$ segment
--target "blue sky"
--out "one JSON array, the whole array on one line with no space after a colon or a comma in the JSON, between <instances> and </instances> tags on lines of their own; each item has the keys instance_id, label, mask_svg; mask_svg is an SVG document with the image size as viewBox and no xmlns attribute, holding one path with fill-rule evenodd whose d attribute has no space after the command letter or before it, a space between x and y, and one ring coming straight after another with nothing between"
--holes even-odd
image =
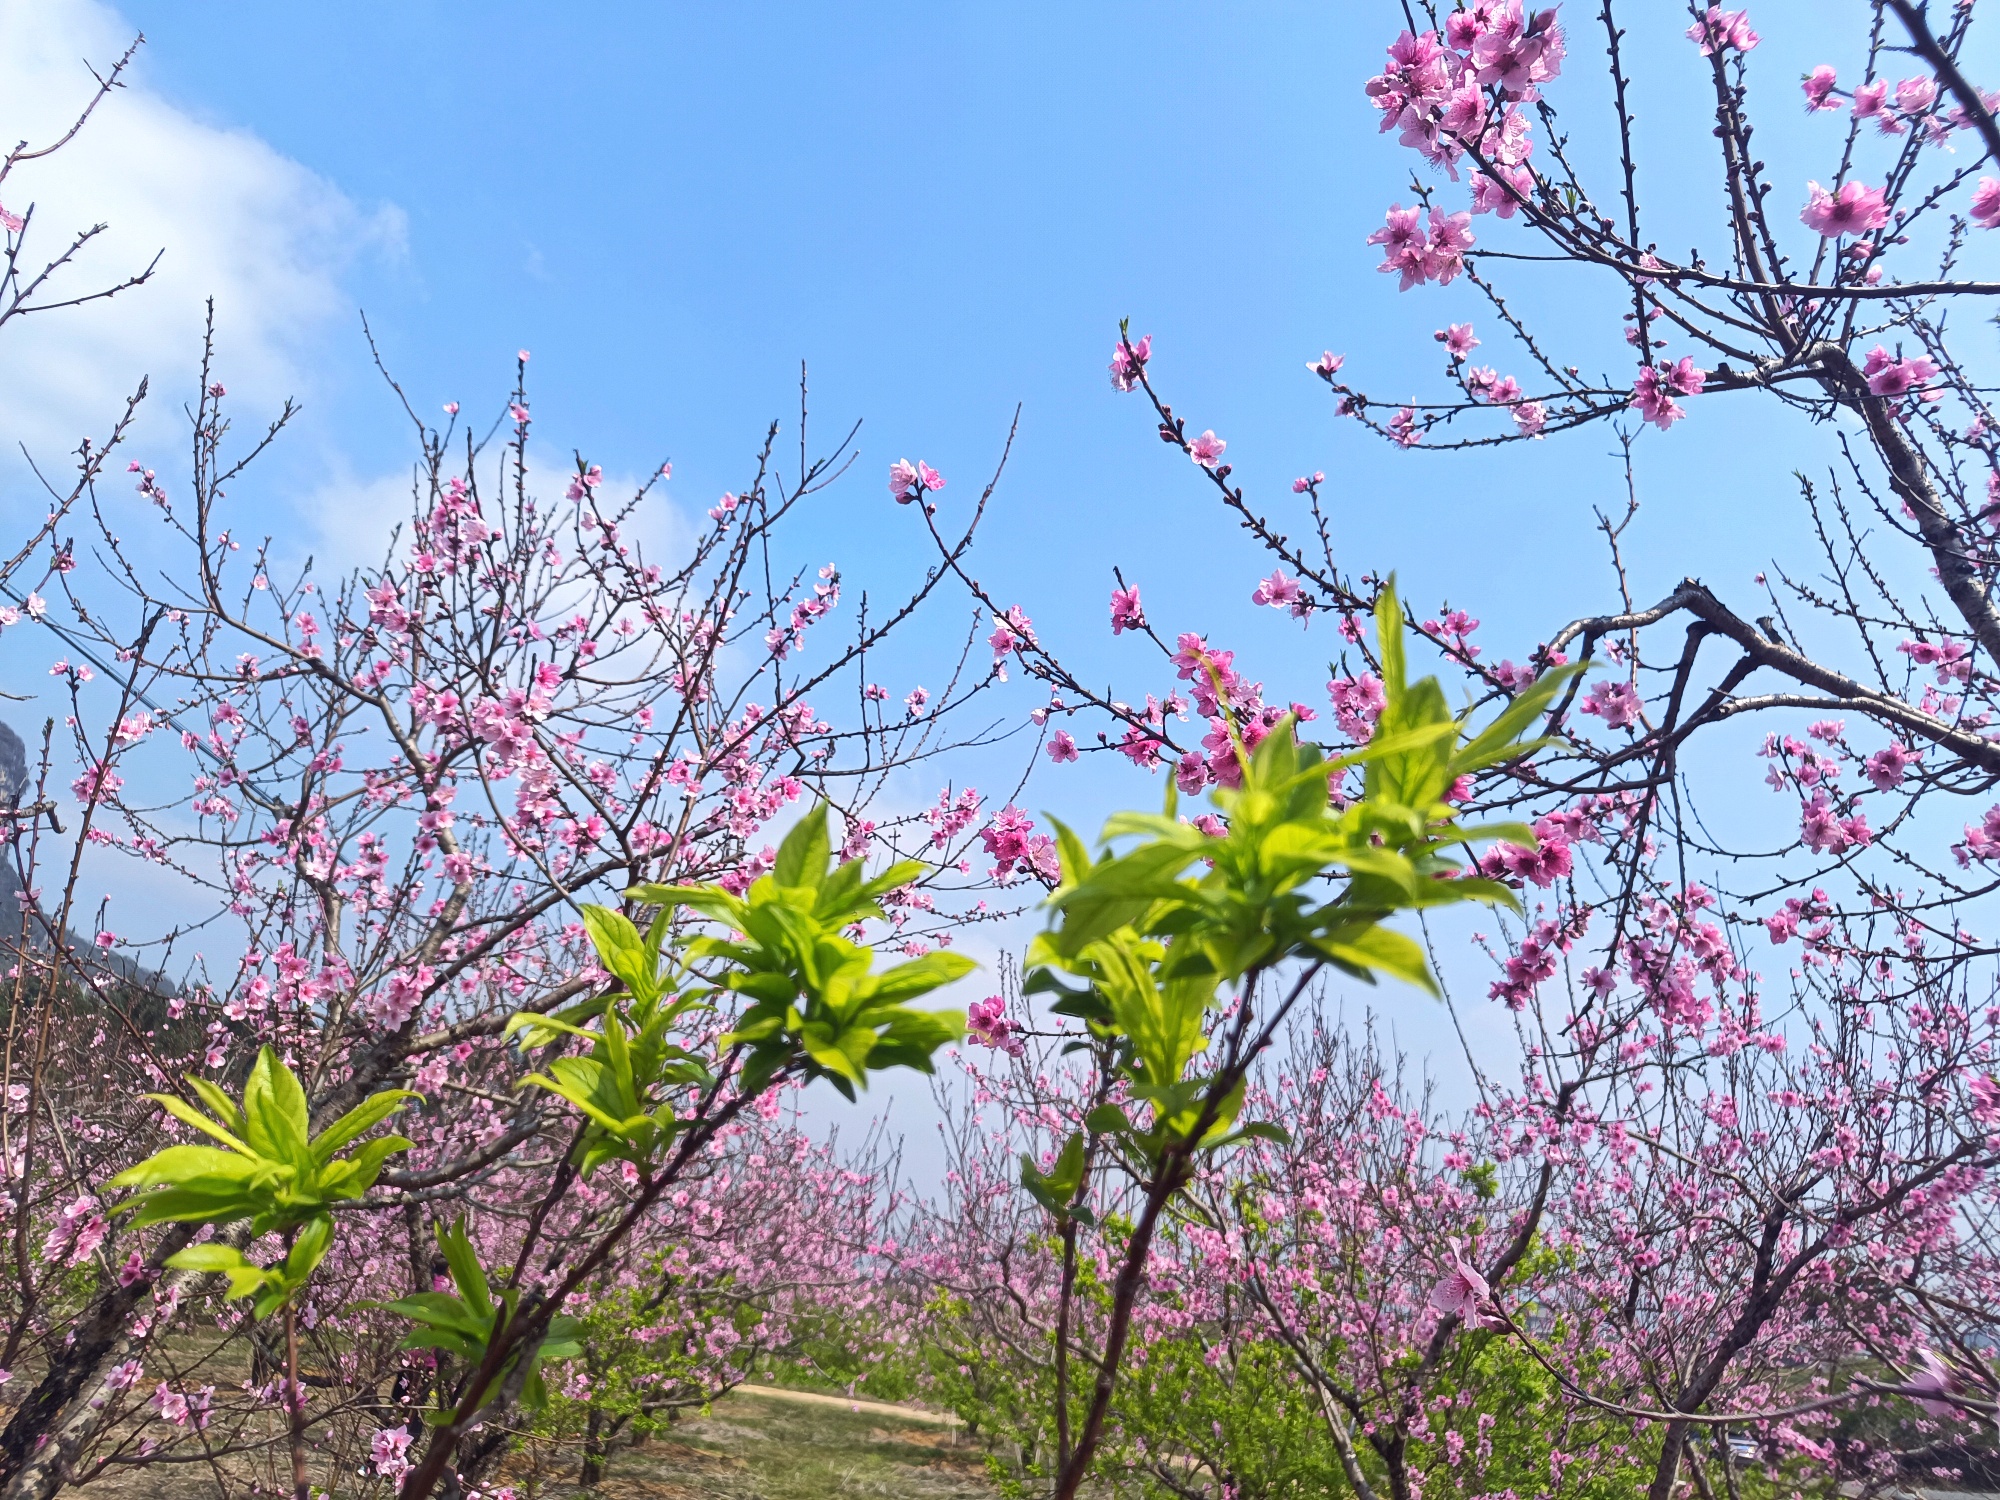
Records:
<instances>
[{"instance_id":1,"label":"blue sky","mask_svg":"<svg viewBox=\"0 0 2000 1500\"><path fill-rule=\"evenodd\" d=\"M794 409L798 361L809 361L824 436L862 417L861 465L809 523L802 550L879 589L915 574L926 549L882 488L890 459L923 456L952 478L945 505L970 503L1021 406L1021 434L975 571L1090 676L1143 692L1158 674L1104 630L1112 564L1143 584L1154 622L1237 644L1277 693L1317 700L1330 644L1247 602L1265 562L1103 371L1121 315L1157 337L1156 376L1195 427L1218 430L1252 493L1282 512L1292 474L1323 468L1344 563L1398 572L1416 601L1461 603L1485 620L1490 653L1519 657L1568 618L1616 601L1590 512L1623 503L1624 477L1601 430L1472 458L1395 453L1338 420L1304 363L1331 347L1372 390L1437 392L1436 327L1471 316L1502 372L1517 364L1468 287L1398 293L1365 242L1415 160L1379 135L1361 87L1399 23L1391 4L598 4L33 3L0 4L0 43L17 71L0 105L50 119L77 82L73 59L134 28L148 33L131 97L113 101L85 179L27 184L82 215L112 220L106 255L169 252L162 284L76 324L84 351L29 342L0 387L30 448L60 453L111 386L148 370L165 393L147 432L165 474L182 445L174 412L193 379L195 308L217 294L224 376L252 412L297 392L307 412L241 503L331 555L366 556L409 449L399 414L367 363L360 311L415 400L492 410L525 346L542 440L627 475L672 457L675 503L692 510L742 482L766 420ZM1654 597L1692 573L1747 605L1751 574L1775 552L1801 559L1793 468L1825 468L1830 442L1760 403L1713 400L1638 445L1642 516L1629 539L1637 594ZM1633 5L1646 192L1664 245L1713 238L1701 63L1668 6ZM1766 40L1752 60L1778 183L1830 172L1838 127L1802 116L1795 80L1809 64L1856 60L1821 39L1859 36L1865 6L1793 1L1753 9ZM1514 295L1577 364L1625 366L1610 289L1519 276ZM1039 779L1030 802L1092 820L1118 801L1152 801L1158 785L1105 764ZM1584 31L1556 101L1577 107L1575 150L1602 162L1595 32Z\"/></svg>"}]
</instances>

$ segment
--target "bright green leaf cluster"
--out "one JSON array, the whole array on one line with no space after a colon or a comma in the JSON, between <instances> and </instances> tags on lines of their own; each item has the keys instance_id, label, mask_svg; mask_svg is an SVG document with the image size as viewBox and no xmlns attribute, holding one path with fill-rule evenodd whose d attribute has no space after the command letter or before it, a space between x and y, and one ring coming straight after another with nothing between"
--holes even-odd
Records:
<instances>
[{"instance_id":1,"label":"bright green leaf cluster","mask_svg":"<svg viewBox=\"0 0 2000 1500\"><path fill-rule=\"evenodd\" d=\"M234 1247L214 1242L191 1246L170 1258L168 1264L187 1270L222 1274L228 1278L227 1301L253 1296L252 1317L261 1320L290 1302L305 1286L332 1243L332 1217L323 1215L308 1220L297 1232L284 1258L268 1266L259 1266Z\"/></svg>"},{"instance_id":2,"label":"bright green leaf cluster","mask_svg":"<svg viewBox=\"0 0 2000 1500\"><path fill-rule=\"evenodd\" d=\"M1023 1152L1020 1158L1023 1185L1032 1197L1060 1223L1088 1223L1092 1221L1090 1210L1079 1202L1085 1182L1087 1159L1087 1147L1084 1135L1077 1131L1068 1138L1049 1171L1043 1172L1030 1154Z\"/></svg>"},{"instance_id":3,"label":"bright green leaf cluster","mask_svg":"<svg viewBox=\"0 0 2000 1500\"><path fill-rule=\"evenodd\" d=\"M868 880L858 860L833 864L823 803L787 834L772 870L739 898L720 886L635 885L627 900L657 910L645 934L618 910L586 905L584 919L602 965L618 981L618 991L553 1016L524 1013L512 1017L508 1030L533 1047L567 1034L590 1043L587 1054L559 1058L521 1082L558 1094L590 1119L578 1162L585 1174L607 1160L627 1160L644 1167L688 1124L679 1109L682 1089L714 1082L706 1063L673 1039L683 1018L735 995L749 1002L720 1044L746 1048L738 1084L744 1094L757 1094L783 1068L806 1078L824 1076L850 1100L869 1072L902 1065L930 1072L935 1049L963 1035L963 1012L915 1010L906 1003L971 971L972 961L944 950L874 973L873 950L846 937L845 928L883 913L879 898L921 874L921 865L906 861ZM685 908L730 930L669 944L673 920Z\"/></svg>"},{"instance_id":4,"label":"bright green leaf cluster","mask_svg":"<svg viewBox=\"0 0 2000 1500\"><path fill-rule=\"evenodd\" d=\"M462 1222L435 1231L456 1292L419 1292L383 1305L417 1325L399 1347L442 1351L455 1356L472 1369L479 1367L493 1343L507 1333L521 1312L519 1288L507 1287L495 1294ZM533 1411L547 1405L548 1394L540 1372L543 1361L573 1359L582 1354L581 1326L575 1318L559 1315L550 1318L541 1340L528 1352L528 1363L519 1383L520 1402ZM518 1349L494 1373L486 1390L468 1393L459 1409L475 1410L508 1384L522 1357ZM449 1420L450 1411L433 1415L433 1421Z\"/></svg>"},{"instance_id":5,"label":"bright green leaf cluster","mask_svg":"<svg viewBox=\"0 0 2000 1500\"><path fill-rule=\"evenodd\" d=\"M679 1024L691 1011L708 1008L698 993L673 993L671 961L662 964L662 947L670 930L671 912L662 908L643 936L623 913L598 906L583 907L584 920L604 968L617 979L622 992L597 998L554 1016L520 1013L511 1018L507 1029L532 1047L568 1034L591 1044L587 1054L554 1058L546 1072L527 1075L520 1085L544 1088L569 1102L590 1120L579 1150L579 1169L587 1176L605 1161L621 1160L646 1165L684 1126L676 1101L681 1088L709 1084L712 1075L700 1059L675 1040ZM582 1024L595 1018L595 1029Z\"/></svg>"},{"instance_id":6,"label":"bright green leaf cluster","mask_svg":"<svg viewBox=\"0 0 2000 1500\"><path fill-rule=\"evenodd\" d=\"M826 807L822 803L798 823L782 842L773 869L739 898L720 886L636 886L627 899L660 908L654 930L682 907L729 929L727 935L705 934L688 940L681 952L684 1002L712 1006L726 993L750 1002L720 1044L747 1047L740 1085L747 1094L758 1091L782 1069L827 1078L850 1100L869 1072L902 1066L930 1072L934 1051L963 1034L963 1012L914 1010L909 1003L971 971L972 961L943 949L875 973L873 950L848 938L846 928L884 914L880 898L922 874L918 862L898 863L870 880L859 861L833 862ZM612 961L627 962L627 953L610 951L595 925L591 930L607 966L630 988L635 981ZM648 937L655 956L659 939Z\"/></svg>"},{"instance_id":7,"label":"bright green leaf cluster","mask_svg":"<svg viewBox=\"0 0 2000 1500\"><path fill-rule=\"evenodd\" d=\"M112 1178L109 1187L141 1189L120 1208L134 1211L133 1228L171 1221L223 1224L249 1220L252 1237L277 1232L293 1236L284 1261L260 1268L230 1247L212 1244L193 1246L169 1259L169 1266L228 1275L231 1299L256 1295L255 1315L261 1318L287 1302L308 1279L332 1241L331 1204L364 1195L376 1182L388 1157L409 1148L412 1142L399 1135L378 1136L346 1157L336 1155L418 1095L402 1089L376 1093L316 1136L311 1136L307 1098L297 1078L267 1045L252 1067L240 1105L211 1081L191 1077L186 1080L207 1113L172 1095L148 1095L174 1117L220 1142L223 1148L187 1145L169 1147Z\"/></svg>"},{"instance_id":8,"label":"bright green leaf cluster","mask_svg":"<svg viewBox=\"0 0 2000 1500\"><path fill-rule=\"evenodd\" d=\"M1084 1020L1151 1119L1142 1131L1114 1104L1093 1113L1091 1130L1121 1135L1146 1159L1183 1146L1211 1150L1274 1127L1234 1128L1243 1097L1240 1075L1218 1097L1193 1065L1206 1048L1217 1003L1287 962L1323 965L1370 983L1382 973L1436 992L1424 953L1415 940L1383 924L1394 914L1474 901L1515 906L1506 886L1467 872L1454 851L1473 841L1498 839L1533 847L1533 831L1519 823L1461 827L1446 795L1459 778L1537 749L1521 739L1572 669L1545 673L1481 731L1450 711L1436 678L1408 682L1399 603L1391 586L1376 607L1385 705L1370 743L1336 761L1297 741L1292 719L1281 720L1251 752L1235 743L1242 784L1213 794L1229 823L1219 838L1178 818L1172 785L1163 815L1120 814L1106 823L1105 841L1137 837L1136 845L1094 859L1077 835L1058 824L1064 878L1049 902L1057 921L1030 946L1028 991L1055 994L1054 1013ZM1357 765L1365 772L1362 798L1337 808L1330 794L1336 778Z\"/></svg>"}]
</instances>

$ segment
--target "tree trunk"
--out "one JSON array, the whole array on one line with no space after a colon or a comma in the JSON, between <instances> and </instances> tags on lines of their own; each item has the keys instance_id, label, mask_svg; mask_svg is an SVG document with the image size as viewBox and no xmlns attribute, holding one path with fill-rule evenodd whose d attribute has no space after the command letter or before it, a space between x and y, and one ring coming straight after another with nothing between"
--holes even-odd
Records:
<instances>
[{"instance_id":1,"label":"tree trunk","mask_svg":"<svg viewBox=\"0 0 2000 1500\"><path fill-rule=\"evenodd\" d=\"M0 1433L0 1500L50 1500L64 1481L69 1464L98 1431L115 1392L105 1384L105 1377L143 1344L129 1335L136 1310L153 1288L149 1278L124 1286L108 1283L78 1321L69 1344L56 1351L44 1375ZM171 1225L159 1241L150 1265L154 1268L194 1240L197 1226ZM192 1281L195 1273L168 1272L161 1286Z\"/></svg>"},{"instance_id":2,"label":"tree trunk","mask_svg":"<svg viewBox=\"0 0 2000 1500\"><path fill-rule=\"evenodd\" d=\"M593 1406L588 1413L583 1460L579 1483L587 1489L601 1483L604 1476L606 1455L601 1412Z\"/></svg>"}]
</instances>

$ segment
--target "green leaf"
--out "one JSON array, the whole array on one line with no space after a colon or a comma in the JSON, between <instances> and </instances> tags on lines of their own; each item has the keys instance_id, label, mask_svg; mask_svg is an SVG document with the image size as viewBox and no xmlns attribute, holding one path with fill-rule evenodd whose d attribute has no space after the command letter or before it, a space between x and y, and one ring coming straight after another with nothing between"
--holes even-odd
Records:
<instances>
[{"instance_id":1,"label":"green leaf","mask_svg":"<svg viewBox=\"0 0 2000 1500\"><path fill-rule=\"evenodd\" d=\"M1096 1107L1085 1116L1084 1124L1092 1133L1107 1134L1118 1134L1126 1132L1132 1128L1129 1118L1122 1107L1114 1103L1106 1103Z\"/></svg>"},{"instance_id":2,"label":"green leaf","mask_svg":"<svg viewBox=\"0 0 2000 1500\"><path fill-rule=\"evenodd\" d=\"M1067 825L1060 820L1045 814L1057 835L1060 866L1062 874L1061 888L1072 886L1084 879L1092 869L1093 862L1087 848L1080 837Z\"/></svg>"},{"instance_id":3,"label":"green leaf","mask_svg":"<svg viewBox=\"0 0 2000 1500\"><path fill-rule=\"evenodd\" d=\"M297 1079L269 1045L261 1048L246 1085L243 1107L247 1142L258 1155L282 1161L302 1172L310 1172L314 1166L308 1144L309 1112L305 1094Z\"/></svg>"},{"instance_id":4,"label":"green leaf","mask_svg":"<svg viewBox=\"0 0 2000 1500\"><path fill-rule=\"evenodd\" d=\"M794 826L781 842L772 871L772 878L779 885L817 890L825 876L830 859L827 804L821 801Z\"/></svg>"},{"instance_id":5,"label":"green leaf","mask_svg":"<svg viewBox=\"0 0 2000 1500\"><path fill-rule=\"evenodd\" d=\"M301 1287L323 1259L332 1244L333 1224L330 1216L322 1215L309 1220L300 1228L286 1257L284 1271L287 1283Z\"/></svg>"},{"instance_id":6,"label":"green leaf","mask_svg":"<svg viewBox=\"0 0 2000 1500\"><path fill-rule=\"evenodd\" d=\"M200 1146L180 1145L164 1149L144 1161L117 1174L106 1185L112 1188L143 1187L162 1185L181 1185L201 1179L218 1179L238 1184L246 1183L259 1170L256 1161L244 1155Z\"/></svg>"},{"instance_id":7,"label":"green leaf","mask_svg":"<svg viewBox=\"0 0 2000 1500\"><path fill-rule=\"evenodd\" d=\"M406 1100L423 1098L419 1093L407 1090L388 1090L373 1095L337 1120L311 1142L311 1154L316 1164L324 1166L337 1151L400 1109Z\"/></svg>"},{"instance_id":8,"label":"green leaf","mask_svg":"<svg viewBox=\"0 0 2000 1500\"><path fill-rule=\"evenodd\" d=\"M447 1262L452 1279L470 1308L487 1312L493 1306L489 1283L465 1228L465 1221L461 1218L448 1227L441 1225L435 1231L440 1248Z\"/></svg>"},{"instance_id":9,"label":"green leaf","mask_svg":"<svg viewBox=\"0 0 2000 1500\"><path fill-rule=\"evenodd\" d=\"M580 908L584 923L601 963L635 998L650 999L657 993L653 961L635 925L620 912L601 906L586 904Z\"/></svg>"},{"instance_id":10,"label":"green leaf","mask_svg":"<svg viewBox=\"0 0 2000 1500\"><path fill-rule=\"evenodd\" d=\"M168 1258L165 1264L172 1268L225 1275L229 1281L225 1300L238 1300L251 1296L271 1284L274 1279L272 1272L249 1261L237 1250L224 1245L204 1244L187 1248Z\"/></svg>"},{"instance_id":11,"label":"green leaf","mask_svg":"<svg viewBox=\"0 0 2000 1500\"><path fill-rule=\"evenodd\" d=\"M1357 933L1320 938L1312 945L1328 956L1366 970L1384 972L1405 980L1433 995L1440 993L1421 946L1405 935L1382 926L1373 926Z\"/></svg>"},{"instance_id":12,"label":"green leaf","mask_svg":"<svg viewBox=\"0 0 2000 1500\"><path fill-rule=\"evenodd\" d=\"M867 994L871 1000L900 1002L918 997L966 975L977 967L975 961L956 951L939 949L898 965L874 977Z\"/></svg>"},{"instance_id":13,"label":"green leaf","mask_svg":"<svg viewBox=\"0 0 2000 1500\"><path fill-rule=\"evenodd\" d=\"M214 1116L238 1137L242 1136L245 1128L241 1111L227 1093L214 1083L195 1076L186 1076L184 1081Z\"/></svg>"},{"instance_id":14,"label":"green leaf","mask_svg":"<svg viewBox=\"0 0 2000 1500\"><path fill-rule=\"evenodd\" d=\"M147 1098L158 1104L173 1117L199 1130L246 1157L256 1155L239 1135L225 1128L213 1119L171 1095L149 1094Z\"/></svg>"},{"instance_id":15,"label":"green leaf","mask_svg":"<svg viewBox=\"0 0 2000 1500\"><path fill-rule=\"evenodd\" d=\"M1545 671L1514 697L1513 701L1476 737L1469 742L1454 756L1452 769L1458 775L1531 752L1535 745L1517 743L1569 679L1586 669L1586 663L1575 663Z\"/></svg>"},{"instance_id":16,"label":"green leaf","mask_svg":"<svg viewBox=\"0 0 2000 1500\"><path fill-rule=\"evenodd\" d=\"M1378 596L1375 607L1375 619L1379 653L1386 698L1393 703L1403 694L1406 684L1406 670L1403 637L1404 626L1393 574Z\"/></svg>"}]
</instances>

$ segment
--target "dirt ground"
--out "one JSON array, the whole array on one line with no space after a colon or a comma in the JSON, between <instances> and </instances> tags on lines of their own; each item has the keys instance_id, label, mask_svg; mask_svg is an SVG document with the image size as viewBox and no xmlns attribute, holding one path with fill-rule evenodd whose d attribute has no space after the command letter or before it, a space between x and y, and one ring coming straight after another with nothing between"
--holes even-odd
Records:
<instances>
[{"instance_id":1,"label":"dirt ground","mask_svg":"<svg viewBox=\"0 0 2000 1500\"><path fill-rule=\"evenodd\" d=\"M988 1479L984 1452L966 1440L961 1430L935 1416L823 1398L807 1401L776 1399L763 1393L731 1396L717 1403L708 1417L686 1420L640 1447L619 1450L596 1493L600 1500L819 1500L823 1497L864 1496L879 1500L990 1500L996 1491ZM538 1488L536 1500L578 1500L573 1474ZM506 1477L526 1491L531 1475L515 1472Z\"/></svg>"}]
</instances>

